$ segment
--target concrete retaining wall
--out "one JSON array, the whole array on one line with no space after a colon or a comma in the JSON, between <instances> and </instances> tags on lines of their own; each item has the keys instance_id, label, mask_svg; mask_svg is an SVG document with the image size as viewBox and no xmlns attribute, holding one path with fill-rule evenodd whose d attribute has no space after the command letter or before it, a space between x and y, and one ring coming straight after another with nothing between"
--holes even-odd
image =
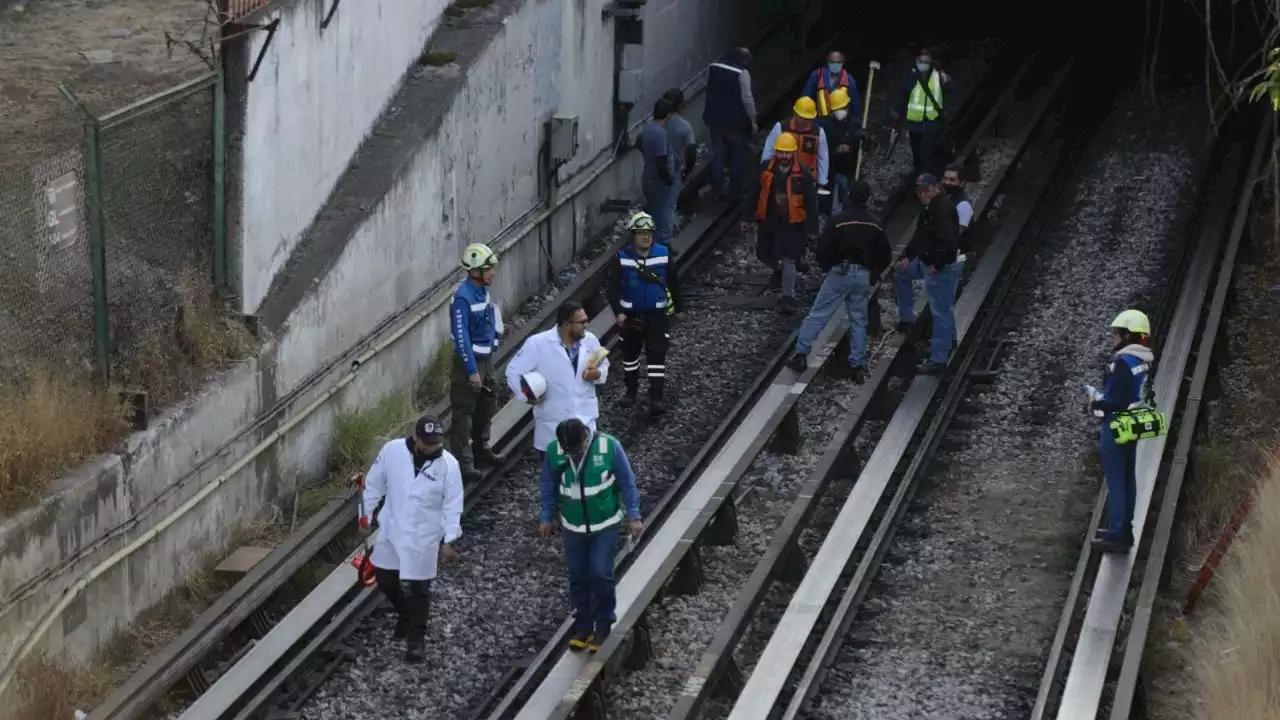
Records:
<instances>
[{"instance_id":1,"label":"concrete retaining wall","mask_svg":"<svg viewBox=\"0 0 1280 720\"><path fill-rule=\"evenodd\" d=\"M612 30L600 20L601 0L499 0L491 9L498 31L474 64L434 136L421 145L407 171L352 238L333 267L257 357L233 369L200 396L156 420L149 431L131 436L124 452L100 459L61 481L45 502L0 526L0 662L7 667L16 649L66 590L115 551L157 523L329 389L346 373L354 356L404 324L402 320L370 338L370 331L396 313L404 317L431 309L426 318L360 368L355 381L295 428L142 550L95 579L42 638L43 648L82 660L182 582L199 558L226 545L233 527L257 517L282 494L282 476L311 480L323 476L334 412L340 406L368 407L388 392L411 384L449 333L442 309L456 282L454 259L465 241L492 237L537 204L533 177L538 123L552 113L577 114L582 119L579 158L561 172L563 196L583 177L603 169L587 188L550 215L543 233L509 234L496 242L507 247L493 295L511 308L543 284L548 253L557 269L614 219L597 211L604 198L636 196L640 169L634 154L614 164L598 155L611 144ZM790 61L790 37L776 37L756 53L765 63ZM696 99L686 113L695 122L702 110ZM491 90L503 78L512 78L503 94ZM701 0L730 6L737 0Z\"/></svg>"}]
</instances>

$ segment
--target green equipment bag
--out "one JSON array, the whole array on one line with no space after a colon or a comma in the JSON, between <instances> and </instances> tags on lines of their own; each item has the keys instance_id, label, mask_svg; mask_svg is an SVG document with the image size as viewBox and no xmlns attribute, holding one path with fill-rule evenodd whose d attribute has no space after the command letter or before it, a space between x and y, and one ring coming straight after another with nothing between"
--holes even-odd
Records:
<instances>
[{"instance_id":1,"label":"green equipment bag","mask_svg":"<svg viewBox=\"0 0 1280 720\"><path fill-rule=\"evenodd\" d=\"M1152 407L1137 407L1116 414L1109 425L1117 445L1127 444L1142 440L1163 436L1167 434L1167 419L1164 414Z\"/></svg>"}]
</instances>

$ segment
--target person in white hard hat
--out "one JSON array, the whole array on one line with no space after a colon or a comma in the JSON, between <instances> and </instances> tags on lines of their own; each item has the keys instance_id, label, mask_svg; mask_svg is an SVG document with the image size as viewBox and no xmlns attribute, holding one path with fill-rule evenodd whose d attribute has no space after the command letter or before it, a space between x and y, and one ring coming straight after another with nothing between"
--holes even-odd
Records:
<instances>
[{"instance_id":1,"label":"person in white hard hat","mask_svg":"<svg viewBox=\"0 0 1280 720\"><path fill-rule=\"evenodd\" d=\"M582 305L575 301L568 301L558 309L554 328L530 336L508 364L506 370L507 384L515 396L532 404L535 424L533 447L541 452L555 439L556 427L563 421L573 418L581 419L594 433L599 412L596 386L606 383L609 364L598 338L587 330L589 319Z\"/></svg>"},{"instance_id":2,"label":"person in white hard hat","mask_svg":"<svg viewBox=\"0 0 1280 720\"><path fill-rule=\"evenodd\" d=\"M481 478L481 469L494 469L502 463L503 459L489 447L491 422L498 409L493 384L493 355L496 350L501 332L501 321L496 306L491 302L489 292L498 256L486 245L476 243L466 246L460 263L467 276L456 290L451 306L451 335L455 348L452 372L450 399L453 412L450 430L450 449L457 458L465 481L473 482Z\"/></svg>"}]
</instances>

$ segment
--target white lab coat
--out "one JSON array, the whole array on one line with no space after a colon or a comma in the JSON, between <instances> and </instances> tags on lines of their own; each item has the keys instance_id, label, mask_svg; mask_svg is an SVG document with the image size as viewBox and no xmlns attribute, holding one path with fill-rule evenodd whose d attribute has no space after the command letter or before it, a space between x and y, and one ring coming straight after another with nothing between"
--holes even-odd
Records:
<instances>
[{"instance_id":1,"label":"white lab coat","mask_svg":"<svg viewBox=\"0 0 1280 720\"><path fill-rule=\"evenodd\" d=\"M378 516L379 527L371 560L377 568L399 571L402 580L432 580L436 575L441 542L452 542L461 536L460 522L464 504L463 483L459 463L447 450L440 457L425 464L415 476L412 454L404 437L385 443L366 476L363 497L363 512L372 513L385 495L386 501Z\"/></svg>"},{"instance_id":2,"label":"white lab coat","mask_svg":"<svg viewBox=\"0 0 1280 720\"><path fill-rule=\"evenodd\" d=\"M506 367L507 384L517 398L525 398L521 388L521 375L535 370L547 379L547 390L541 402L533 407L535 427L534 447L543 451L555 438L556 426L562 421L576 417L586 423L594 433L599 412L596 387L607 381L609 363L607 357L597 366L601 376L593 382L582 379L590 356L602 346L594 333L587 332L581 343L577 366L571 365L566 351L560 340L558 328L531 335Z\"/></svg>"}]
</instances>

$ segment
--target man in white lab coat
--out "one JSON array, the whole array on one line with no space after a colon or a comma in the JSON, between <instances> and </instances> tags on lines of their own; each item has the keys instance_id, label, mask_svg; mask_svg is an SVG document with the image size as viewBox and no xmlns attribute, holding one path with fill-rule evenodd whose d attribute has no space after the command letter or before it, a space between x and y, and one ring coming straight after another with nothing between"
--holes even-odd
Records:
<instances>
[{"instance_id":1,"label":"man in white lab coat","mask_svg":"<svg viewBox=\"0 0 1280 720\"><path fill-rule=\"evenodd\" d=\"M450 563L458 555L452 544L461 536L460 522L464 504L463 480L459 463L453 455L444 450L443 429L436 418L425 416L418 420L412 436L392 440L383 446L365 477L360 529L370 533L370 516L385 497L385 503L378 513L378 532L371 558L378 586L396 610L398 618L394 635L406 639L408 662L423 662L426 625L428 613L430 581L436 577L438 562Z\"/></svg>"},{"instance_id":2,"label":"man in white lab coat","mask_svg":"<svg viewBox=\"0 0 1280 720\"><path fill-rule=\"evenodd\" d=\"M506 368L507 383L514 395L534 405L533 411L535 426L533 445L541 453L555 438L556 427L560 422L575 417L581 419L594 433L599 412L596 387L607 382L609 361L599 356L601 345L598 338L586 329L589 319L581 304L570 300L558 309L554 328L530 336ZM536 372L546 379L546 389L541 397L531 397L522 379L524 375Z\"/></svg>"}]
</instances>

